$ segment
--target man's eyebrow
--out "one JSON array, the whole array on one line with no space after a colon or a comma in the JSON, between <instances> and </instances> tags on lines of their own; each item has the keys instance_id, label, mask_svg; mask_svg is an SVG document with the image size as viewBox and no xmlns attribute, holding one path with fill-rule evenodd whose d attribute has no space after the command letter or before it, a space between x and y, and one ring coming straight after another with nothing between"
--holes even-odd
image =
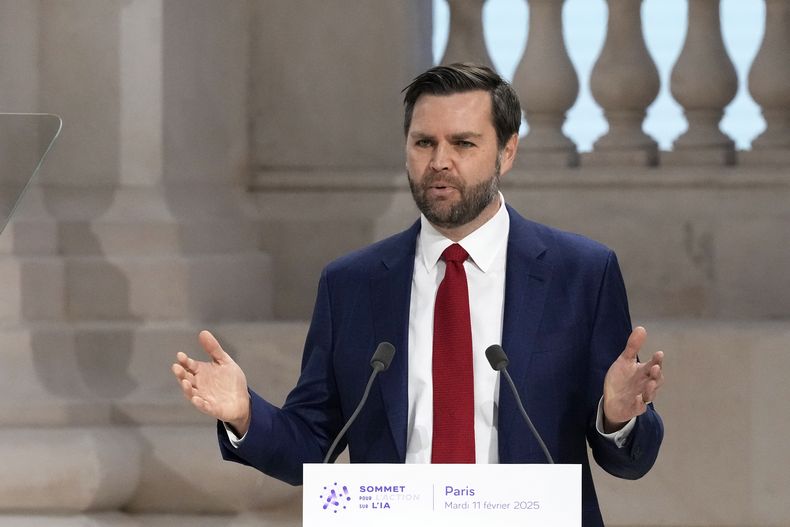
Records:
<instances>
[{"instance_id":1,"label":"man's eyebrow","mask_svg":"<svg viewBox=\"0 0 790 527\"><path fill-rule=\"evenodd\" d=\"M472 139L478 139L484 136L482 133L467 131L450 134L450 141L460 141ZM409 137L416 140L431 139L431 140L435 139L435 135L417 130L409 131Z\"/></svg>"},{"instance_id":2,"label":"man's eyebrow","mask_svg":"<svg viewBox=\"0 0 790 527\"><path fill-rule=\"evenodd\" d=\"M482 133L468 131L466 132L462 132L451 135L451 139L456 140L463 140L472 138L476 139L477 138L484 137Z\"/></svg>"}]
</instances>

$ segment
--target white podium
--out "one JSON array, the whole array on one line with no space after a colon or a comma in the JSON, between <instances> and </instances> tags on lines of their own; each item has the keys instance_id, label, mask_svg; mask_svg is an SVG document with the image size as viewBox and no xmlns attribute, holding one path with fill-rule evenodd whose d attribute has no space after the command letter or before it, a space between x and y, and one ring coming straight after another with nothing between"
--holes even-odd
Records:
<instances>
[{"instance_id":1,"label":"white podium","mask_svg":"<svg viewBox=\"0 0 790 527\"><path fill-rule=\"evenodd\" d=\"M303 527L362 527L417 527L426 526L479 527L491 522L498 527L581 527L581 465L522 464L420 465L392 464L305 464L304 468L303 497Z\"/></svg>"}]
</instances>

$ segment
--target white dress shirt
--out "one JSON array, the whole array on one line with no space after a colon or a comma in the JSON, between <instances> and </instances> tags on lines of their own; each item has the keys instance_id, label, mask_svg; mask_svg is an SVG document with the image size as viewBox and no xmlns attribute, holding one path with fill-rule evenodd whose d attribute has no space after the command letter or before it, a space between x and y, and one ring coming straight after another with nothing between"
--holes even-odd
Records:
<instances>
[{"instance_id":1,"label":"white dress shirt","mask_svg":"<svg viewBox=\"0 0 790 527\"><path fill-rule=\"evenodd\" d=\"M503 204L493 218L459 242L470 256L464 264L469 291L473 357L475 452L477 463L498 463L497 433L498 375L490 366L485 356L485 349L492 344L501 344L503 316L507 242L510 219ZM445 238L421 215L421 229L416 246L409 318L408 355L408 422L406 463L430 463L431 455L433 413L432 362L434 307L437 291L445 272L445 263L440 257L444 250L455 242Z\"/></svg>"}]
</instances>

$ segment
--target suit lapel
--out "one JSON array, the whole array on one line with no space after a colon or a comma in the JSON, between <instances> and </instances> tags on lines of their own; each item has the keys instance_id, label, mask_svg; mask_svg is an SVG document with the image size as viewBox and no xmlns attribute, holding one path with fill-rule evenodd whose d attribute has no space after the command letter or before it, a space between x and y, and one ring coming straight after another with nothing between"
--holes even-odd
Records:
<instances>
[{"instance_id":1,"label":"suit lapel","mask_svg":"<svg viewBox=\"0 0 790 527\"><path fill-rule=\"evenodd\" d=\"M382 255L380 264L373 271L371 278L371 289L375 339L376 343L387 341L395 346L396 351L389 370L380 374L378 381L386 413L400 462L405 460L408 414L408 332L411 286L419 222L416 222L412 227L403 233L397 243L390 245Z\"/></svg>"},{"instance_id":2,"label":"suit lapel","mask_svg":"<svg viewBox=\"0 0 790 527\"><path fill-rule=\"evenodd\" d=\"M508 241L502 345L510 360L508 369L520 394L524 397L531 358L544 309L551 275L551 266L542 260L547 249L545 243L538 235L536 227L508 207L510 218L510 232ZM512 443L508 437L513 419L521 419L513 397L505 383L500 383L499 427L500 431L500 461L505 462L509 459L502 447Z\"/></svg>"}]
</instances>

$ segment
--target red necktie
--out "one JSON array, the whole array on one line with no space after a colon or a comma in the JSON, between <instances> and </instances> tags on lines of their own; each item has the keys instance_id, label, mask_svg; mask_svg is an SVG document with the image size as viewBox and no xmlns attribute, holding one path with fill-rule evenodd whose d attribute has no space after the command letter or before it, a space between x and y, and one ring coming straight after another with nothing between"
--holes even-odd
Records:
<instances>
[{"instance_id":1,"label":"red necktie","mask_svg":"<svg viewBox=\"0 0 790 527\"><path fill-rule=\"evenodd\" d=\"M446 263L445 275L438 288L434 314L433 353L433 420L432 463L475 463L473 366L471 325L467 279L463 264L469 255L459 244L453 244L445 250L442 256Z\"/></svg>"}]
</instances>

